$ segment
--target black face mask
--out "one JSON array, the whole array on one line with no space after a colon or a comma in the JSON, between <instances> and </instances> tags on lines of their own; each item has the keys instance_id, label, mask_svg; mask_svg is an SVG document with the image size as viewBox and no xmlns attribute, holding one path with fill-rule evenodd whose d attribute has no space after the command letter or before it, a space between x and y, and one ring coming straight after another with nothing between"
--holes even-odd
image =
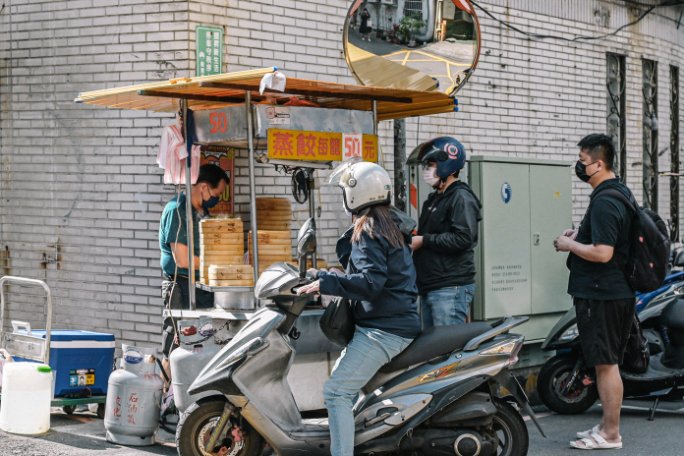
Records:
<instances>
[{"instance_id":1,"label":"black face mask","mask_svg":"<svg viewBox=\"0 0 684 456\"><path fill-rule=\"evenodd\" d=\"M211 196L208 200L204 200L202 203L202 207L208 212L210 208L212 208L216 206L219 202L219 197L217 196Z\"/></svg>"},{"instance_id":2,"label":"black face mask","mask_svg":"<svg viewBox=\"0 0 684 456\"><path fill-rule=\"evenodd\" d=\"M584 182L588 182L598 171L598 170L591 175L586 174L586 170L587 166L588 166L597 162L597 161L591 163L587 165L586 165L582 163L578 160L576 163L575 168L575 172L578 178Z\"/></svg>"}]
</instances>

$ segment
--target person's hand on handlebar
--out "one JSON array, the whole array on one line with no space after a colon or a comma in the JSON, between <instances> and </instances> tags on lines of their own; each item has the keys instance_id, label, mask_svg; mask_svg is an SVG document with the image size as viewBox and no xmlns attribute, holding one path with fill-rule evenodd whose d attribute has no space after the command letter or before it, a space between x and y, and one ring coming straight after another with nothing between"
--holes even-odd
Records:
<instances>
[{"instance_id":1,"label":"person's hand on handlebar","mask_svg":"<svg viewBox=\"0 0 684 456\"><path fill-rule=\"evenodd\" d=\"M303 286L297 289L297 293L298 295L307 294L314 294L319 292L320 288L320 282L319 280L315 280L315 281L309 284Z\"/></svg>"}]
</instances>

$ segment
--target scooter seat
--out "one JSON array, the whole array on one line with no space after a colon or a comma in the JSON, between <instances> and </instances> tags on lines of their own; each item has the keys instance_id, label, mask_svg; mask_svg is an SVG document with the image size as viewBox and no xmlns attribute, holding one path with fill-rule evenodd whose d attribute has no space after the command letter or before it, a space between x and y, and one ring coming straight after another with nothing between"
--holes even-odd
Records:
<instances>
[{"instance_id":1,"label":"scooter seat","mask_svg":"<svg viewBox=\"0 0 684 456\"><path fill-rule=\"evenodd\" d=\"M428 328L413 341L407 348L388 363L381 368L380 372L387 373L396 371L414 365L423 363L441 355L447 354L464 347L468 341L477 336L484 333L492 328L491 324L484 322L477 322L473 323L445 326L440 326Z\"/></svg>"}]
</instances>

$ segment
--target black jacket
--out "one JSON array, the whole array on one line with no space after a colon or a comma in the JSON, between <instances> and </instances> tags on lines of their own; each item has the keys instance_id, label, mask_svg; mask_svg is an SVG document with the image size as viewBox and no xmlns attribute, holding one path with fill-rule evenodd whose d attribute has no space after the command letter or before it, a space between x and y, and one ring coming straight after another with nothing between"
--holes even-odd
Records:
<instances>
[{"instance_id":1,"label":"black jacket","mask_svg":"<svg viewBox=\"0 0 684 456\"><path fill-rule=\"evenodd\" d=\"M353 311L357 326L379 329L406 338L414 338L420 333L420 323L416 305L417 290L415 284L415 272L409 247L394 248L383 237L378 236L374 239L364 232L358 243L351 243L352 226L340 239L337 244L338 256L346 269L346 276L342 277L322 271L318 274L321 294L344 297L354 301Z\"/></svg>"},{"instance_id":2,"label":"black jacket","mask_svg":"<svg viewBox=\"0 0 684 456\"><path fill-rule=\"evenodd\" d=\"M447 188L444 193L434 192L429 195L422 208L417 234L424 236L422 248L414 252L414 261L417 273L417 283L420 294L441 288L473 284L475 275L474 248L478 241L478 223L481 219L481 205L478 199L467 184L457 180Z\"/></svg>"}]
</instances>

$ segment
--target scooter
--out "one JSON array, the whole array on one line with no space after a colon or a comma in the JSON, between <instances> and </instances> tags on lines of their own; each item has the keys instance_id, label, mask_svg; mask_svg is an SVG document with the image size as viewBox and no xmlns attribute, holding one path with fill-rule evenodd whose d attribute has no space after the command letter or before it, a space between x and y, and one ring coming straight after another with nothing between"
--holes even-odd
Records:
<instances>
[{"instance_id":1,"label":"scooter","mask_svg":"<svg viewBox=\"0 0 684 456\"><path fill-rule=\"evenodd\" d=\"M624 398L653 399L654 403L649 414L649 420L653 420L660 400L679 400L684 398L684 276L679 272L675 277L667 279L657 294L652 293L637 298L637 310L644 336L648 342L650 354L648 370L643 373L633 373L622 367L620 371L624 388ZM537 378L537 390L542 401L549 409L561 414L577 414L585 411L594 404L598 397L594 371L584 365L577 327L574 306L559 321L551 330L541 348L547 351L554 350L558 353L543 365Z\"/></svg>"},{"instance_id":2,"label":"scooter","mask_svg":"<svg viewBox=\"0 0 684 456\"><path fill-rule=\"evenodd\" d=\"M524 317L503 319L494 323L477 322L453 327L440 327L424 332L403 352L382 368L361 392L353 408L355 423L355 454L437 454L467 456L507 455L514 456L527 454L529 439L528 432L519 410L524 410L537 423L524 392L508 368L516 363L524 338L508 331L528 320ZM177 429L176 442L180 456L229 455L254 456L262 453L265 441L276 455L330 455L329 422L325 414L303 418L294 400L287 377L295 352L293 343L300 335L295 325L303 309L312 302L312 296L296 295L297 288L312 281L306 275L304 258L313 252L315 234L305 225L299 233L297 247L300 260L300 269L286 263L272 264L259 278L255 287L256 297L269 303L257 312L246 325L202 370L189 389L190 394L213 393L190 406L182 416Z\"/></svg>"},{"instance_id":3,"label":"scooter","mask_svg":"<svg viewBox=\"0 0 684 456\"><path fill-rule=\"evenodd\" d=\"M673 248L669 267L669 273L665 278L661 287L651 292L643 293L637 293L636 310L637 313L646 308L651 300L656 298L666 292L671 284L684 281L684 247L680 247L676 248Z\"/></svg>"}]
</instances>

